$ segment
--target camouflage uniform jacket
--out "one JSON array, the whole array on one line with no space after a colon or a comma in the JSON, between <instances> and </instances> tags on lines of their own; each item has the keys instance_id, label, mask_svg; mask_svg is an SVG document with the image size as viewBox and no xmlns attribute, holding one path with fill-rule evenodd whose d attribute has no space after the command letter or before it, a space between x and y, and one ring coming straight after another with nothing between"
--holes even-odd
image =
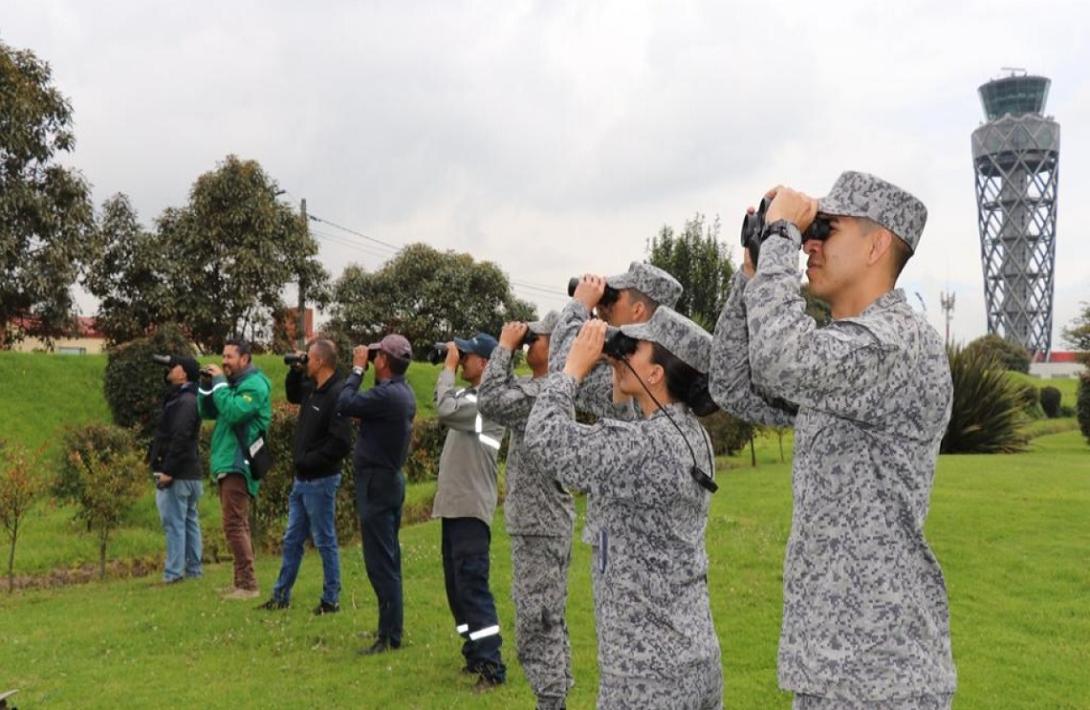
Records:
<instances>
[{"instance_id":1,"label":"camouflage uniform jacket","mask_svg":"<svg viewBox=\"0 0 1090 710\"><path fill-rule=\"evenodd\" d=\"M512 370L512 353L502 347L497 347L492 353L478 389L480 414L488 419L510 429L506 469L506 494L504 504L505 527L509 534L556 536L571 538L575 515L572 495L562 488L553 476L546 474L538 475L530 471L522 453L524 435L527 419L544 380L527 377L514 377Z\"/></svg>"},{"instance_id":2,"label":"camouflage uniform jacket","mask_svg":"<svg viewBox=\"0 0 1090 710\"><path fill-rule=\"evenodd\" d=\"M535 472L554 471L563 485L586 491L598 514L593 573L599 666L603 678L654 678L668 680L682 678L693 664L718 660L721 654L711 617L707 583L708 563L704 539L711 495L691 478L692 457L681 435L662 411L634 423L605 418L591 427L574 421L575 379L563 373L551 373L544 384L527 422L523 449ZM705 451L701 438L707 436L696 417L682 404L670 404L668 410L698 452Z\"/></svg>"},{"instance_id":3,"label":"camouflage uniform jacket","mask_svg":"<svg viewBox=\"0 0 1090 710\"><path fill-rule=\"evenodd\" d=\"M575 409L601 418L610 418L628 421L634 421L641 418L634 402L613 404L613 376L612 367L603 361L596 365L588 375L579 383L575 398ZM569 351L582 326L591 317L588 309L579 301L572 298L562 311L550 338L549 372L559 372L564 369ZM596 534L595 527L596 513L593 502L588 498L583 536L583 541L592 544Z\"/></svg>"},{"instance_id":4,"label":"camouflage uniform jacket","mask_svg":"<svg viewBox=\"0 0 1090 710\"><path fill-rule=\"evenodd\" d=\"M772 236L762 248L758 271L751 283L738 273L716 329L712 358L711 392L727 412L749 420L781 426L794 421L793 514L785 561L783 617L779 653L779 677L782 688L825 697L867 700L953 692L957 682L950 645L948 599L942 571L923 534L940 442L950 415L952 387L947 358L937 332L909 307L900 289L884 294L857 317L839 319L821 329L805 314L797 270L800 236L793 228L787 238ZM797 406L797 418L768 402L778 400Z\"/></svg>"}]
</instances>

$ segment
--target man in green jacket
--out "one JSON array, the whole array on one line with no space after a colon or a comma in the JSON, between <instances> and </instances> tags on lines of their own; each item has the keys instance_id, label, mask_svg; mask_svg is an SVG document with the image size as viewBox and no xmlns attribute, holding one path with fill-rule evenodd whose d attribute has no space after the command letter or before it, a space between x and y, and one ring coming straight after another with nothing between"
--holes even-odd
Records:
<instances>
[{"instance_id":1,"label":"man in green jacket","mask_svg":"<svg viewBox=\"0 0 1090 710\"><path fill-rule=\"evenodd\" d=\"M250 344L242 339L230 339L224 344L222 368L212 365L205 369L212 376L211 383L203 379L198 394L198 409L202 418L216 420L211 443L211 470L213 479L218 483L224 534L234 558L234 586L225 593L225 599L242 600L257 598L260 594L254 571L254 559L249 522L251 498L256 497L260 483L251 476L249 464L239 444L240 437L249 445L268 429L271 418L270 383L267 377L253 365Z\"/></svg>"}]
</instances>

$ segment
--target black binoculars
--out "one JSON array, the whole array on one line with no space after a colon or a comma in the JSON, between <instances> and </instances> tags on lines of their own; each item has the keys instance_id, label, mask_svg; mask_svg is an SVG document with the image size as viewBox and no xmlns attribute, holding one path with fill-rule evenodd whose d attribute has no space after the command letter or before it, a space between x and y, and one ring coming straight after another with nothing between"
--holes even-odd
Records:
<instances>
[{"instance_id":1,"label":"black binoculars","mask_svg":"<svg viewBox=\"0 0 1090 710\"><path fill-rule=\"evenodd\" d=\"M602 296L599 301L598 305L605 306L611 306L619 297L619 290L612 287L607 284ZM581 280L581 277L573 277L569 279L567 292L570 297L574 296L575 291Z\"/></svg>"},{"instance_id":2,"label":"black binoculars","mask_svg":"<svg viewBox=\"0 0 1090 710\"><path fill-rule=\"evenodd\" d=\"M440 364L446 359L448 350L448 344L444 342L437 342L429 352L427 358L428 361L432 364ZM459 349L459 360L466 354Z\"/></svg>"},{"instance_id":3,"label":"black binoculars","mask_svg":"<svg viewBox=\"0 0 1090 710\"><path fill-rule=\"evenodd\" d=\"M747 212L743 219L741 231L741 245L749 250L753 265L757 266L761 240L761 236L766 223L765 217L771 200L765 196L761 201L756 212L752 214ZM831 230L831 222L827 217L818 215L802 235L802 241L814 240L823 241L828 238Z\"/></svg>"},{"instance_id":4,"label":"black binoculars","mask_svg":"<svg viewBox=\"0 0 1090 710\"><path fill-rule=\"evenodd\" d=\"M283 356L283 361L286 365L290 366L298 364L301 365L306 365L309 359L307 353L288 353Z\"/></svg>"},{"instance_id":5,"label":"black binoculars","mask_svg":"<svg viewBox=\"0 0 1090 710\"><path fill-rule=\"evenodd\" d=\"M635 353L638 345L639 340L626 335L619 330L615 330L608 336L603 345L602 351L604 355L614 359L621 360L625 359Z\"/></svg>"}]
</instances>

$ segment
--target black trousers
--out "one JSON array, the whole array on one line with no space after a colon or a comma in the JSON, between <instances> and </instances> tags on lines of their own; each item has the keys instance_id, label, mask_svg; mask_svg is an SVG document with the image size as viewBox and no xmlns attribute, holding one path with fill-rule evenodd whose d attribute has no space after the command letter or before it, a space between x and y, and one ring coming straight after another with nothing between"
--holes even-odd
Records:
<instances>
[{"instance_id":1,"label":"black trousers","mask_svg":"<svg viewBox=\"0 0 1090 710\"><path fill-rule=\"evenodd\" d=\"M404 481L399 471L389 486L394 490L384 491L382 495L368 496L366 489L357 493L357 508L361 525L363 554L366 572L377 599L378 609L378 634L396 648L401 645L403 628L403 596L399 534L404 496Z\"/></svg>"},{"instance_id":2,"label":"black trousers","mask_svg":"<svg viewBox=\"0 0 1090 710\"><path fill-rule=\"evenodd\" d=\"M506 669L502 661L500 649L502 643L493 595L489 588L489 563L490 529L484 522L475 518L442 518L442 552L447 598L459 634L464 640L462 651L469 669L500 681L505 679Z\"/></svg>"}]
</instances>

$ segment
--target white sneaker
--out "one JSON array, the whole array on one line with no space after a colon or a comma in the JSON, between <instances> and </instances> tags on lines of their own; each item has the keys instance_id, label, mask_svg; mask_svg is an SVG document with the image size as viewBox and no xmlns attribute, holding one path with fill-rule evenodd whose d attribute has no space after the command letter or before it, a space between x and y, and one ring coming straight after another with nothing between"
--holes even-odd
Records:
<instances>
[{"instance_id":1,"label":"white sneaker","mask_svg":"<svg viewBox=\"0 0 1090 710\"><path fill-rule=\"evenodd\" d=\"M260 597L260 590L247 590L239 588L234 588L233 590L223 595L223 600L251 600Z\"/></svg>"}]
</instances>

